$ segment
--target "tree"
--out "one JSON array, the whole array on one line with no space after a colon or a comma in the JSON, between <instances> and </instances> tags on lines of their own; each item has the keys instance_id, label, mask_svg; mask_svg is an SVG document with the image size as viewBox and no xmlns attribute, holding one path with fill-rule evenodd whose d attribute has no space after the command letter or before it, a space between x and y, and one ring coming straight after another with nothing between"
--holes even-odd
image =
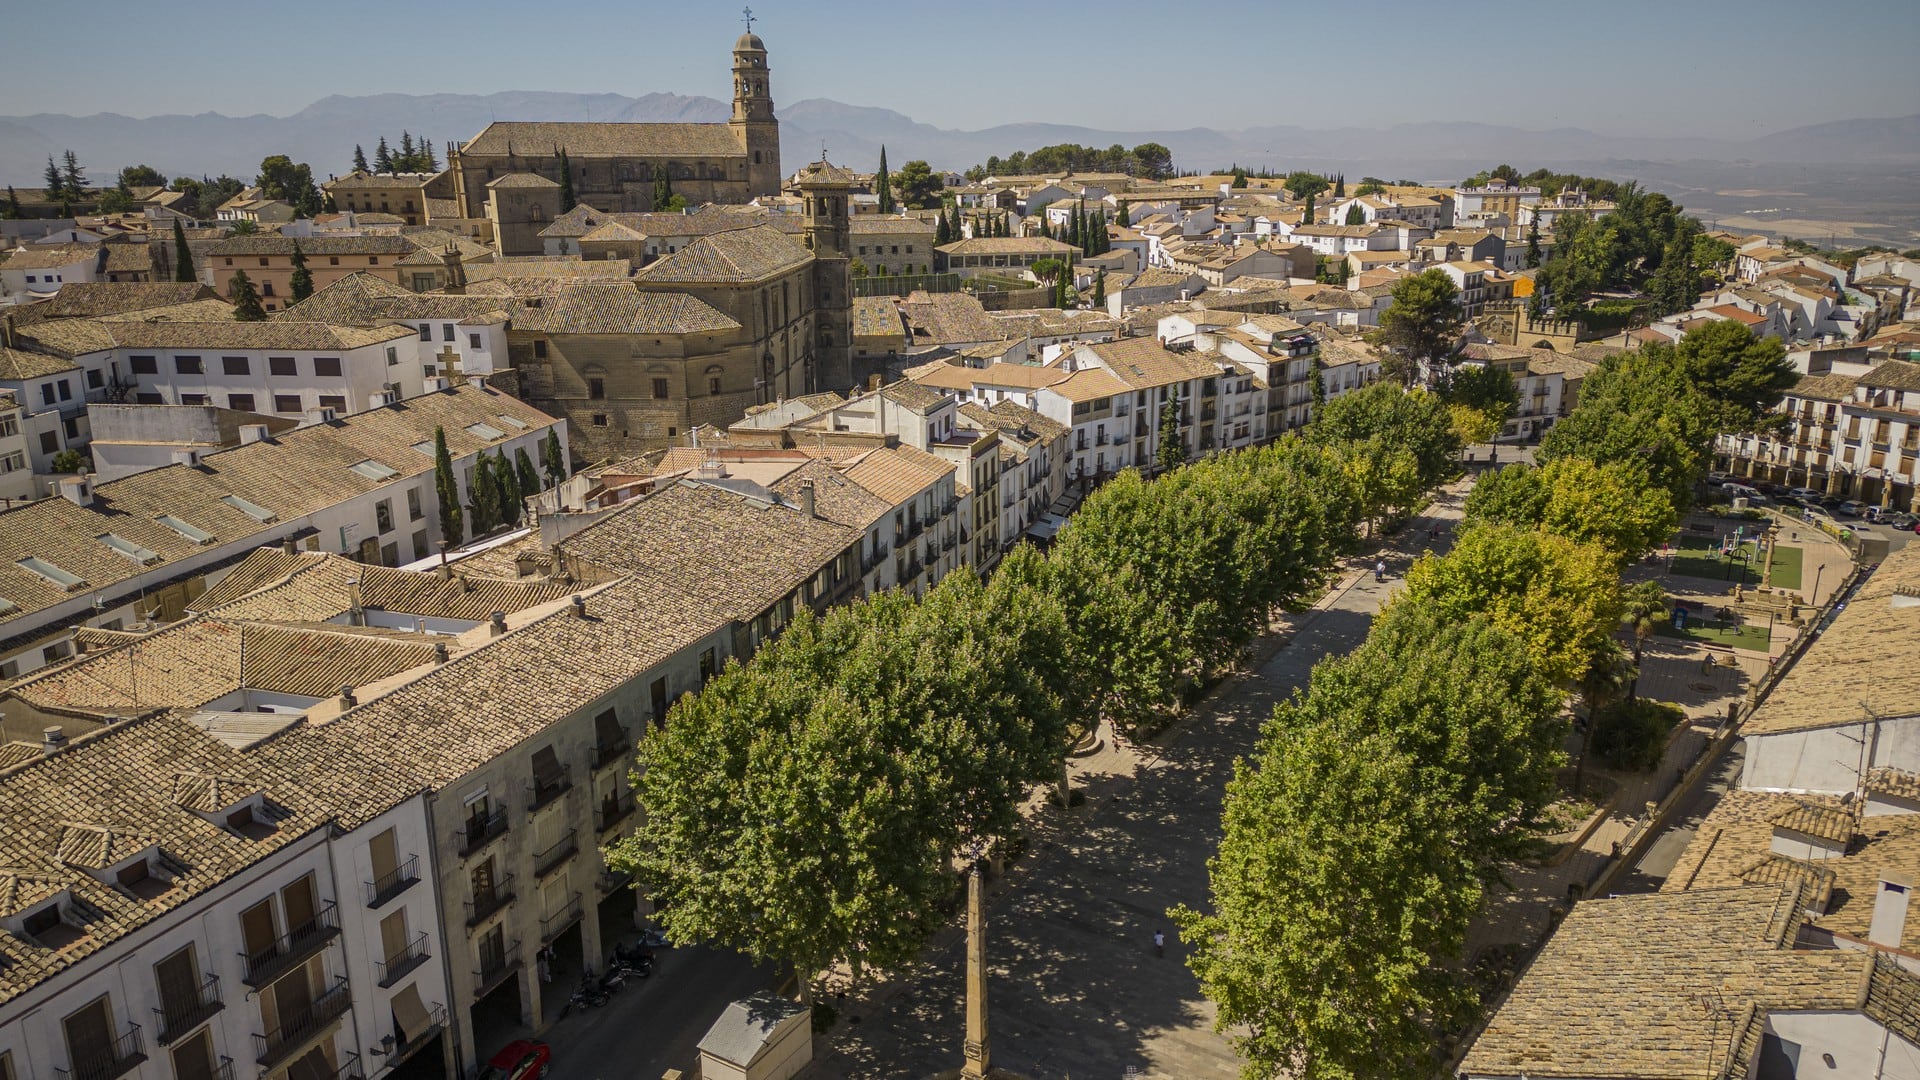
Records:
<instances>
[{"instance_id":1,"label":"tree","mask_svg":"<svg viewBox=\"0 0 1920 1080\"><path fill-rule=\"evenodd\" d=\"M544 442L542 452L544 469L548 487L556 486L568 477L568 465L558 437L557 429L550 429Z\"/></svg>"},{"instance_id":2,"label":"tree","mask_svg":"<svg viewBox=\"0 0 1920 1080\"><path fill-rule=\"evenodd\" d=\"M936 230L934 242L936 247L945 245L954 241L949 228L949 216L944 210L936 218Z\"/></svg>"},{"instance_id":3,"label":"tree","mask_svg":"<svg viewBox=\"0 0 1920 1080\"><path fill-rule=\"evenodd\" d=\"M1778 338L1757 337L1741 323L1730 320L1717 320L1687 332L1674 347L1674 355L1682 370L1701 390L1725 408L1723 433L1747 431L1764 418L1769 418L1786 391L1799 379Z\"/></svg>"},{"instance_id":4,"label":"tree","mask_svg":"<svg viewBox=\"0 0 1920 1080\"><path fill-rule=\"evenodd\" d=\"M1671 535L1678 524L1678 513L1666 488L1650 483L1643 472L1626 462L1597 464L1586 457L1558 457L1544 466L1512 465L1482 478L1468 498L1467 518L1540 529L1581 543L1603 547L1622 568Z\"/></svg>"},{"instance_id":5,"label":"tree","mask_svg":"<svg viewBox=\"0 0 1920 1080\"><path fill-rule=\"evenodd\" d=\"M443 427L436 427L434 439L435 465L435 488L442 542L449 548L458 548L464 540L463 518L457 485Z\"/></svg>"},{"instance_id":6,"label":"tree","mask_svg":"<svg viewBox=\"0 0 1920 1080\"><path fill-rule=\"evenodd\" d=\"M880 147L880 158L874 181L874 185L878 201L878 212L882 214L891 214L895 208L891 179L887 165L886 150L884 144Z\"/></svg>"},{"instance_id":7,"label":"tree","mask_svg":"<svg viewBox=\"0 0 1920 1080\"><path fill-rule=\"evenodd\" d=\"M85 170L80 164L75 153L70 148L63 153L62 181L64 194L71 198L81 198L86 186Z\"/></svg>"},{"instance_id":8,"label":"tree","mask_svg":"<svg viewBox=\"0 0 1920 1080\"><path fill-rule=\"evenodd\" d=\"M1123 202L1118 206L1117 215L1117 224L1121 227L1125 228L1130 227L1130 220L1129 207L1127 203Z\"/></svg>"},{"instance_id":9,"label":"tree","mask_svg":"<svg viewBox=\"0 0 1920 1080\"><path fill-rule=\"evenodd\" d=\"M383 174L391 174L395 171L393 157L383 134L378 140L374 159L374 171Z\"/></svg>"},{"instance_id":10,"label":"tree","mask_svg":"<svg viewBox=\"0 0 1920 1080\"><path fill-rule=\"evenodd\" d=\"M1587 756L1601 714L1607 707L1632 693L1639 675L1637 666L1618 642L1610 638L1601 644L1575 684L1586 715L1573 783L1574 794L1582 794L1584 787L1584 769Z\"/></svg>"},{"instance_id":11,"label":"tree","mask_svg":"<svg viewBox=\"0 0 1920 1080\"><path fill-rule=\"evenodd\" d=\"M197 280L191 251L180 219L176 218L173 224L174 266L174 281L182 283L189 283Z\"/></svg>"},{"instance_id":12,"label":"tree","mask_svg":"<svg viewBox=\"0 0 1920 1080\"><path fill-rule=\"evenodd\" d=\"M1541 262L1541 253L1539 227L1539 217L1537 213L1531 220L1527 237L1527 242L1525 258L1525 266L1529 269L1537 268Z\"/></svg>"},{"instance_id":13,"label":"tree","mask_svg":"<svg viewBox=\"0 0 1920 1080\"><path fill-rule=\"evenodd\" d=\"M1658 580L1644 580L1622 589L1621 600L1622 622L1633 636L1632 661L1635 667L1635 677L1627 692L1626 699L1631 702L1636 698L1639 666L1642 660L1644 644L1671 617L1671 600Z\"/></svg>"},{"instance_id":14,"label":"tree","mask_svg":"<svg viewBox=\"0 0 1920 1080\"><path fill-rule=\"evenodd\" d=\"M1357 202L1350 205L1345 216L1345 224L1349 226L1365 225L1365 212Z\"/></svg>"},{"instance_id":15,"label":"tree","mask_svg":"<svg viewBox=\"0 0 1920 1080\"><path fill-rule=\"evenodd\" d=\"M1454 352L1464 320L1457 285L1443 270L1432 269L1397 281L1392 289L1392 302L1379 318L1381 341L1412 362L1436 365Z\"/></svg>"},{"instance_id":16,"label":"tree","mask_svg":"<svg viewBox=\"0 0 1920 1080\"><path fill-rule=\"evenodd\" d=\"M965 238L962 231L961 218L958 203L955 201L947 204L949 242L957 242Z\"/></svg>"},{"instance_id":17,"label":"tree","mask_svg":"<svg viewBox=\"0 0 1920 1080\"><path fill-rule=\"evenodd\" d=\"M1393 383L1381 382L1336 397L1317 410L1314 422L1303 433L1312 442L1335 449L1378 442L1378 453L1404 450L1411 454L1418 471L1418 488L1427 489L1453 473L1462 448L1449 423L1446 406L1439 396L1419 389L1409 391Z\"/></svg>"},{"instance_id":18,"label":"tree","mask_svg":"<svg viewBox=\"0 0 1920 1080\"><path fill-rule=\"evenodd\" d=\"M669 207L674 197L668 165L659 165L656 170L653 192L653 209L657 212L670 212Z\"/></svg>"},{"instance_id":19,"label":"tree","mask_svg":"<svg viewBox=\"0 0 1920 1080\"><path fill-rule=\"evenodd\" d=\"M1442 399L1448 403L1456 429L1461 431L1463 445L1471 445L1492 441L1518 406L1519 394L1513 377L1507 371L1482 364L1470 364L1451 369L1438 387Z\"/></svg>"},{"instance_id":20,"label":"tree","mask_svg":"<svg viewBox=\"0 0 1920 1080\"><path fill-rule=\"evenodd\" d=\"M1165 146L1156 142L1148 142L1134 146L1130 154L1135 170L1132 174L1151 179L1165 179L1173 174L1172 152Z\"/></svg>"},{"instance_id":21,"label":"tree","mask_svg":"<svg viewBox=\"0 0 1920 1080\"><path fill-rule=\"evenodd\" d=\"M1283 186L1296 200L1305 201L1329 189L1329 184L1325 177L1315 173L1304 171L1296 171L1289 174L1283 182Z\"/></svg>"},{"instance_id":22,"label":"tree","mask_svg":"<svg viewBox=\"0 0 1920 1080\"><path fill-rule=\"evenodd\" d=\"M229 299L234 305L233 318L237 321L265 321L266 315L259 297L252 282L244 270L238 270L231 278L228 285Z\"/></svg>"},{"instance_id":23,"label":"tree","mask_svg":"<svg viewBox=\"0 0 1920 1080\"><path fill-rule=\"evenodd\" d=\"M1180 397L1169 397L1162 407L1159 419L1158 444L1155 459L1156 467L1163 471L1171 470L1185 463L1188 455L1182 431L1181 415L1182 407Z\"/></svg>"},{"instance_id":24,"label":"tree","mask_svg":"<svg viewBox=\"0 0 1920 1080\"><path fill-rule=\"evenodd\" d=\"M1102 308L1106 306L1106 270L1102 268L1096 272L1091 301L1094 308Z\"/></svg>"},{"instance_id":25,"label":"tree","mask_svg":"<svg viewBox=\"0 0 1920 1080\"><path fill-rule=\"evenodd\" d=\"M562 214L572 210L579 204L575 193L573 176L567 151L562 147L558 152L558 169L560 174L559 207Z\"/></svg>"},{"instance_id":26,"label":"tree","mask_svg":"<svg viewBox=\"0 0 1920 1080\"><path fill-rule=\"evenodd\" d=\"M1235 166L1232 171L1232 179L1230 185L1231 189L1245 189L1248 185L1248 177L1246 171L1242 168Z\"/></svg>"},{"instance_id":27,"label":"tree","mask_svg":"<svg viewBox=\"0 0 1920 1080\"><path fill-rule=\"evenodd\" d=\"M124 166L118 176L118 183L121 188L149 187L165 187L166 179L158 170L143 164Z\"/></svg>"},{"instance_id":28,"label":"tree","mask_svg":"<svg viewBox=\"0 0 1920 1080\"><path fill-rule=\"evenodd\" d=\"M116 187L108 189L99 196L95 209L98 214L123 214L131 212L136 208L137 204L128 191L121 187Z\"/></svg>"},{"instance_id":29,"label":"tree","mask_svg":"<svg viewBox=\"0 0 1920 1080\"><path fill-rule=\"evenodd\" d=\"M259 231L257 223L250 220L241 219L229 222L227 226L227 236L256 235Z\"/></svg>"},{"instance_id":30,"label":"tree","mask_svg":"<svg viewBox=\"0 0 1920 1080\"><path fill-rule=\"evenodd\" d=\"M913 160L906 163L893 178L893 185L901 203L909 209L923 209L939 205L943 182L940 176L934 173L925 160Z\"/></svg>"},{"instance_id":31,"label":"tree","mask_svg":"<svg viewBox=\"0 0 1920 1080\"><path fill-rule=\"evenodd\" d=\"M9 220L17 220L23 217L23 211L17 195L12 185L8 185L6 201L4 207L0 207L0 217Z\"/></svg>"},{"instance_id":32,"label":"tree","mask_svg":"<svg viewBox=\"0 0 1920 1080\"><path fill-rule=\"evenodd\" d=\"M306 259L297 239L293 243L291 260L293 268L289 284L292 302L296 304L311 296L314 290L313 278L307 267Z\"/></svg>"},{"instance_id":33,"label":"tree","mask_svg":"<svg viewBox=\"0 0 1920 1080\"><path fill-rule=\"evenodd\" d=\"M1620 606L1617 567L1610 551L1546 533L1498 523L1482 523L1463 529L1448 555L1422 557L1408 570L1406 598L1429 606L1443 618L1462 620L1483 616L1521 641L1539 672L1559 685L1573 685L1618 626Z\"/></svg>"},{"instance_id":34,"label":"tree","mask_svg":"<svg viewBox=\"0 0 1920 1080\"><path fill-rule=\"evenodd\" d=\"M1386 189L1384 183L1376 178L1366 177L1354 190L1354 195L1360 197L1384 193Z\"/></svg>"},{"instance_id":35,"label":"tree","mask_svg":"<svg viewBox=\"0 0 1920 1080\"><path fill-rule=\"evenodd\" d=\"M50 465L54 473L65 473L76 474L90 471L91 464L86 454L77 449L67 448L54 455Z\"/></svg>"},{"instance_id":36,"label":"tree","mask_svg":"<svg viewBox=\"0 0 1920 1080\"><path fill-rule=\"evenodd\" d=\"M1345 181L1343 173L1337 175L1335 182L1333 193L1333 197L1337 199L1343 199L1347 197Z\"/></svg>"},{"instance_id":37,"label":"tree","mask_svg":"<svg viewBox=\"0 0 1920 1080\"><path fill-rule=\"evenodd\" d=\"M49 155L43 178L44 198L51 203L61 199L65 191L64 182L60 170L53 157Z\"/></svg>"},{"instance_id":38,"label":"tree","mask_svg":"<svg viewBox=\"0 0 1920 1080\"><path fill-rule=\"evenodd\" d=\"M1315 193L1310 192L1304 197L1303 214L1303 223L1312 224L1317 220L1315 206Z\"/></svg>"},{"instance_id":39,"label":"tree","mask_svg":"<svg viewBox=\"0 0 1920 1080\"><path fill-rule=\"evenodd\" d=\"M501 496L497 477L485 452L477 453L469 486L468 523L475 540L491 532L500 524Z\"/></svg>"},{"instance_id":40,"label":"tree","mask_svg":"<svg viewBox=\"0 0 1920 1080\"><path fill-rule=\"evenodd\" d=\"M524 447L516 448L514 461L518 491L523 498L543 490L540 475L534 464L532 458Z\"/></svg>"},{"instance_id":41,"label":"tree","mask_svg":"<svg viewBox=\"0 0 1920 1080\"><path fill-rule=\"evenodd\" d=\"M371 171L367 159L361 146L356 144L353 152L352 167L353 171L364 174Z\"/></svg>"},{"instance_id":42,"label":"tree","mask_svg":"<svg viewBox=\"0 0 1920 1080\"><path fill-rule=\"evenodd\" d=\"M423 138L418 144L417 155L420 167L416 171L431 173L436 173L440 171L440 167L435 155L431 142Z\"/></svg>"},{"instance_id":43,"label":"tree","mask_svg":"<svg viewBox=\"0 0 1920 1080\"><path fill-rule=\"evenodd\" d=\"M415 148L410 132L403 129L403 133L400 145L399 158L405 163L404 167L410 171L415 154Z\"/></svg>"}]
</instances>

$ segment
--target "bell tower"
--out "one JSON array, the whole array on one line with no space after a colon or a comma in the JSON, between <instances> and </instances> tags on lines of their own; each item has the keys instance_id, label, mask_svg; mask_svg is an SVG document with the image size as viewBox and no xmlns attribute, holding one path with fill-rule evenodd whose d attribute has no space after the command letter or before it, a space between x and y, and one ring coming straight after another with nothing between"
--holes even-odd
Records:
<instances>
[{"instance_id":1,"label":"bell tower","mask_svg":"<svg viewBox=\"0 0 1920 1080\"><path fill-rule=\"evenodd\" d=\"M753 20L749 7L746 11L747 31L736 42L733 52L734 95L732 116L729 124L747 159L747 184L749 197L779 194L782 178L780 163L778 124L770 91L766 49L763 42L751 29Z\"/></svg>"},{"instance_id":2,"label":"bell tower","mask_svg":"<svg viewBox=\"0 0 1920 1080\"><path fill-rule=\"evenodd\" d=\"M823 158L801 170L794 178L803 204L803 240L813 254L814 339L810 391L848 389L862 373L852 371L852 281L851 277L849 203L856 182L852 171L832 165Z\"/></svg>"}]
</instances>

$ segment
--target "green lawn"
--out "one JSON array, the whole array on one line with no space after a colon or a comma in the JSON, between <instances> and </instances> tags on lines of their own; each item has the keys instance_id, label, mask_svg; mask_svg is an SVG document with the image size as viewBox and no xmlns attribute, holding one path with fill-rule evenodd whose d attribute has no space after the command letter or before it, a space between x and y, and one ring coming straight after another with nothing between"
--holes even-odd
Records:
<instances>
[{"instance_id":1,"label":"green lawn","mask_svg":"<svg viewBox=\"0 0 1920 1080\"><path fill-rule=\"evenodd\" d=\"M1687 535L1680 538L1678 554L1672 560L1672 573L1702 579L1754 586L1760 585L1763 557L1751 541L1741 545L1739 554L1753 556L1750 568L1744 558L1734 560L1734 565L1720 555L1715 538ZM1799 589L1802 578L1802 548L1775 543L1771 584L1778 588Z\"/></svg>"},{"instance_id":2,"label":"green lawn","mask_svg":"<svg viewBox=\"0 0 1920 1080\"><path fill-rule=\"evenodd\" d=\"M1770 635L1766 625L1755 625L1737 621L1732 627L1722 626L1717 620L1697 621L1697 616L1690 616L1685 629L1677 629L1670 623L1662 624L1659 631L1662 635L1763 653L1769 651Z\"/></svg>"}]
</instances>

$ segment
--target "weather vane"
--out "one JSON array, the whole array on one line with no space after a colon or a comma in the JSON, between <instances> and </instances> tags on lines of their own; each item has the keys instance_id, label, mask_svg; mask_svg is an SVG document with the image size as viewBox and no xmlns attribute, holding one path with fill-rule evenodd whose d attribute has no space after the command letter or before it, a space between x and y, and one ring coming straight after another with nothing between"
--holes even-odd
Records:
<instances>
[{"instance_id":1,"label":"weather vane","mask_svg":"<svg viewBox=\"0 0 1920 1080\"><path fill-rule=\"evenodd\" d=\"M743 8L743 14L745 18L748 33L752 33L752 25L755 20L752 12L750 6Z\"/></svg>"}]
</instances>

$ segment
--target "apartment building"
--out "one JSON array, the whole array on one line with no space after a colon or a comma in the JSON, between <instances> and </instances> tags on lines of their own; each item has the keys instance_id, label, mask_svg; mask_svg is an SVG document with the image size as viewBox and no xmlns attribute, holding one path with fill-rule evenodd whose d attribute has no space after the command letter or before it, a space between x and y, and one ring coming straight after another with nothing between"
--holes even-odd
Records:
<instances>
[{"instance_id":1,"label":"apartment building","mask_svg":"<svg viewBox=\"0 0 1920 1080\"><path fill-rule=\"evenodd\" d=\"M418 342L409 360L424 379L441 378L452 380L488 375L509 368L507 333L511 298L485 292L474 295L414 292L367 273L353 273L317 291L306 300L276 315L272 321L316 323L372 329L401 326L412 329Z\"/></svg>"},{"instance_id":2,"label":"apartment building","mask_svg":"<svg viewBox=\"0 0 1920 1080\"><path fill-rule=\"evenodd\" d=\"M1889 359L1861 375L1829 374L1803 377L1785 396L1776 410L1787 417L1786 427L1777 433L1720 436L1715 448L1716 461L1737 475L1821 490L1876 505L1912 511L1920 502L1920 363Z\"/></svg>"},{"instance_id":3,"label":"apartment building","mask_svg":"<svg viewBox=\"0 0 1920 1080\"><path fill-rule=\"evenodd\" d=\"M867 267L869 274L882 273L889 275L931 274L934 266L936 228L930 221L903 213L896 215L859 215L849 221L853 257Z\"/></svg>"}]
</instances>

